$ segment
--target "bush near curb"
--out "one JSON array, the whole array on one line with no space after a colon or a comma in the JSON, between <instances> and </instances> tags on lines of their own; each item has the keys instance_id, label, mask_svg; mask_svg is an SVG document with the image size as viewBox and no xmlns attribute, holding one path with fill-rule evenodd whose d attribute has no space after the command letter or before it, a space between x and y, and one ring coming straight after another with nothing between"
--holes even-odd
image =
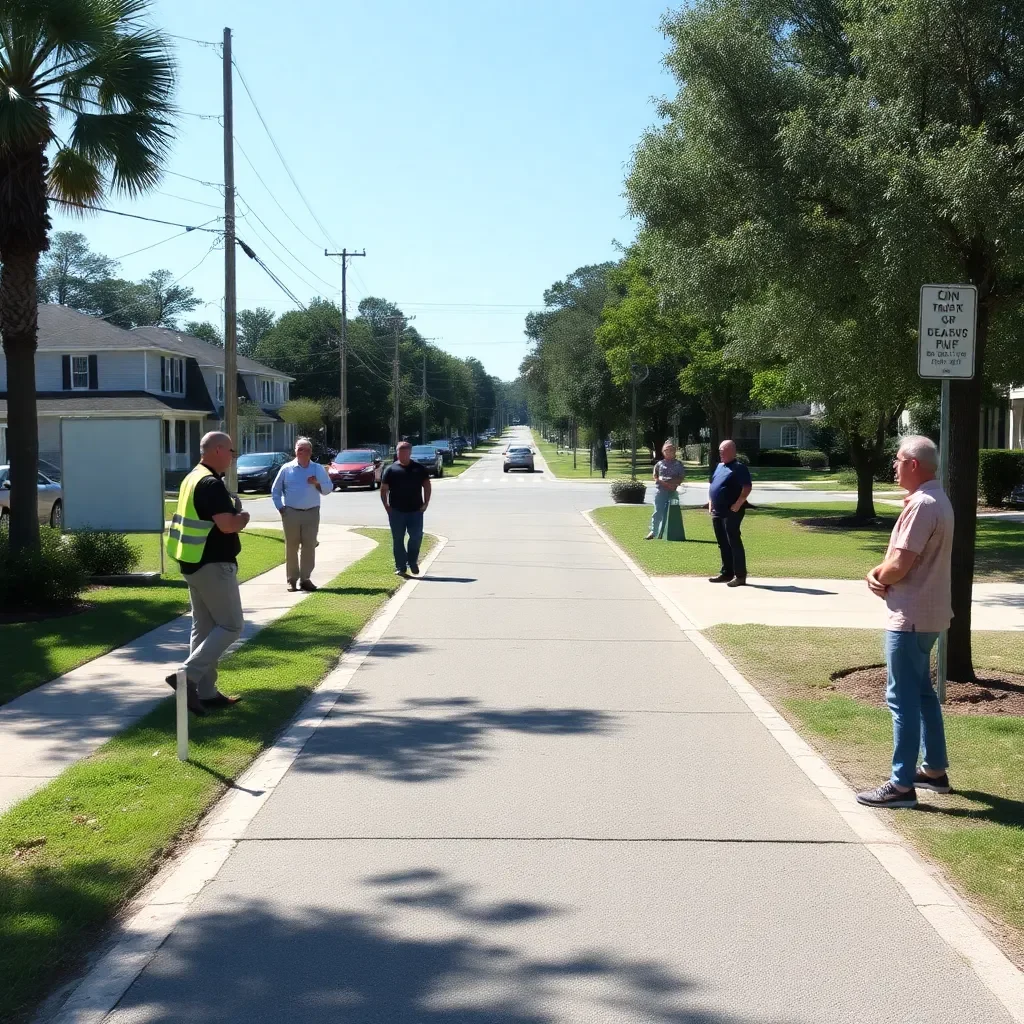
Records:
<instances>
[{"instance_id":1,"label":"bush near curb","mask_svg":"<svg viewBox=\"0 0 1024 1024\"><path fill-rule=\"evenodd\" d=\"M811 449L805 449L797 452L801 467L815 470L824 470L828 468L828 457L823 451Z\"/></svg>"},{"instance_id":2,"label":"bush near curb","mask_svg":"<svg viewBox=\"0 0 1024 1024\"><path fill-rule=\"evenodd\" d=\"M757 452L753 459L755 466L770 467L786 467L799 468L801 464L799 456L796 450L782 449L762 449Z\"/></svg>"},{"instance_id":3,"label":"bush near curb","mask_svg":"<svg viewBox=\"0 0 1024 1024\"><path fill-rule=\"evenodd\" d=\"M1016 488L1024 482L1024 452L998 449L984 449L979 452L979 492L986 505L1001 506Z\"/></svg>"},{"instance_id":4,"label":"bush near curb","mask_svg":"<svg viewBox=\"0 0 1024 1024\"><path fill-rule=\"evenodd\" d=\"M89 530L83 530L65 535L65 542L78 559L87 575L92 576L117 576L132 573L138 566L141 555L139 551L124 534Z\"/></svg>"},{"instance_id":5,"label":"bush near curb","mask_svg":"<svg viewBox=\"0 0 1024 1024\"><path fill-rule=\"evenodd\" d=\"M615 503L638 504L643 504L646 489L645 482L638 480L616 480L611 485L611 495Z\"/></svg>"}]
</instances>

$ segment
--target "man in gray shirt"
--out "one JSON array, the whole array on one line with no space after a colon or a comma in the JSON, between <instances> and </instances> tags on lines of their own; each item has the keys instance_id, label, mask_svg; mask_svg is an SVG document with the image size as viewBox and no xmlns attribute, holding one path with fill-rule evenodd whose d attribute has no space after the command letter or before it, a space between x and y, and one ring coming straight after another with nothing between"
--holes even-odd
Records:
<instances>
[{"instance_id":1,"label":"man in gray shirt","mask_svg":"<svg viewBox=\"0 0 1024 1024\"><path fill-rule=\"evenodd\" d=\"M654 464L653 479L655 485L654 506L651 522L650 531L645 539L650 540L660 536L664 528L671 498L685 479L685 467L676 457L676 448L672 443L667 441L662 448L663 459Z\"/></svg>"}]
</instances>

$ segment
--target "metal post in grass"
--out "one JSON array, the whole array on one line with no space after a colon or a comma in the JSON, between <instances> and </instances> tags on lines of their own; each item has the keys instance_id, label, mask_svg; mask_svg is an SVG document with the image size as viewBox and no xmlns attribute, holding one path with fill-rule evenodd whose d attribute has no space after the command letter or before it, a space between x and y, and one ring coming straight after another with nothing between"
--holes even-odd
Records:
<instances>
[{"instance_id":1,"label":"metal post in grass","mask_svg":"<svg viewBox=\"0 0 1024 1024\"><path fill-rule=\"evenodd\" d=\"M185 668L178 668L176 675L176 715L177 755L179 760L183 762L188 760L189 741L188 736L187 680Z\"/></svg>"}]
</instances>

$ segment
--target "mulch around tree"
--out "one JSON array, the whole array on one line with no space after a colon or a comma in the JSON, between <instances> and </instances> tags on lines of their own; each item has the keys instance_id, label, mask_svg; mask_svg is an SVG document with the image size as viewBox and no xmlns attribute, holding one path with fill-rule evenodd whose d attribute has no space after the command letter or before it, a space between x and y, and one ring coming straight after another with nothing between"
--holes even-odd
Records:
<instances>
[{"instance_id":1,"label":"mulch around tree","mask_svg":"<svg viewBox=\"0 0 1024 1024\"><path fill-rule=\"evenodd\" d=\"M966 715L976 714L989 715L1003 715L1024 717L1024 675L984 670L977 683L948 682L944 713ZM886 708L885 697L887 674L885 665L871 665L832 674L832 689L875 707Z\"/></svg>"},{"instance_id":2,"label":"mulch around tree","mask_svg":"<svg viewBox=\"0 0 1024 1024\"><path fill-rule=\"evenodd\" d=\"M44 621L74 616L90 610L93 606L89 601L79 601L57 609L39 610L0 611L0 625Z\"/></svg>"}]
</instances>

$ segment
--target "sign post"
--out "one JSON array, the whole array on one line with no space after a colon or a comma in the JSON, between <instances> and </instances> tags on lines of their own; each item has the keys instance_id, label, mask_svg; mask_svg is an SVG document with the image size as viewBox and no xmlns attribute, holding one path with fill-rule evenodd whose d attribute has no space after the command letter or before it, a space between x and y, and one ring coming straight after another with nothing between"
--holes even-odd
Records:
<instances>
[{"instance_id":1,"label":"sign post","mask_svg":"<svg viewBox=\"0 0 1024 1024\"><path fill-rule=\"evenodd\" d=\"M972 379L974 375L977 293L976 286L964 284L922 285L920 295L918 370L920 378L941 380L939 467L940 480L944 491L948 491L949 480L950 400L950 383L952 379ZM937 656L937 689L940 702L945 704L947 675L948 631L943 631L939 638Z\"/></svg>"}]
</instances>

